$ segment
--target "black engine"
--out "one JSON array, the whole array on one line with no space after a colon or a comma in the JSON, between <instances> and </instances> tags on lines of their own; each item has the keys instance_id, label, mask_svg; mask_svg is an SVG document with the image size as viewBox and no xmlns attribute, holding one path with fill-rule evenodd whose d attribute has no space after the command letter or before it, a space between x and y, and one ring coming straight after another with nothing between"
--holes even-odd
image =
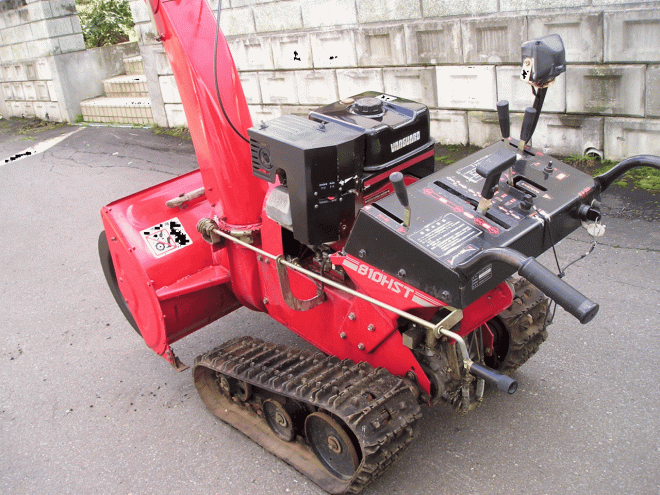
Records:
<instances>
[{"instance_id":1,"label":"black engine","mask_svg":"<svg viewBox=\"0 0 660 495\"><path fill-rule=\"evenodd\" d=\"M372 192L387 184L389 173L403 170L416 177L422 177L434 172L433 148L434 142L430 137L428 108L424 105L396 97L374 92L366 92L310 112L309 119L293 115L286 115L249 129L254 175L273 183L278 176L282 185L273 192L267 204L267 215L293 231L294 238L303 244L314 245L337 241L348 233L358 210Z\"/></svg>"}]
</instances>

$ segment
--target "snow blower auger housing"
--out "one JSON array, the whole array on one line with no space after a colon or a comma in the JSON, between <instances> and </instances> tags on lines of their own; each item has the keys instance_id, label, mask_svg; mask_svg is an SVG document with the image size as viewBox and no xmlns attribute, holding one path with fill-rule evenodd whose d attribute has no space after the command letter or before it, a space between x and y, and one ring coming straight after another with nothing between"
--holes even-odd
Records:
<instances>
[{"instance_id":1,"label":"snow blower auger housing","mask_svg":"<svg viewBox=\"0 0 660 495\"><path fill-rule=\"evenodd\" d=\"M422 405L443 402L464 413L481 403L486 382L513 394L518 384L506 374L527 362L546 338L550 297L584 324L595 316L599 307L534 260L584 223L599 222L598 195L628 169L641 165L660 168L660 158L649 156L633 157L595 179L529 146L548 86L566 68L562 41L555 35L523 44L521 79L534 87L534 105L526 110L519 140L511 137L507 102L497 103L503 140L449 167L436 171L427 106L381 92L365 92L312 111L308 117L286 116L252 126L244 94L226 42L205 0L149 0L159 34L173 69L201 169L116 201L101 210L105 230L99 238L99 253L108 284L121 310L149 347L181 371L185 367L172 352L172 343L242 306L266 313L321 350L315 353L244 337L230 340L194 360L193 377L201 397L213 413L295 467L330 493L358 492L397 458L413 440Z\"/></svg>"}]
</instances>

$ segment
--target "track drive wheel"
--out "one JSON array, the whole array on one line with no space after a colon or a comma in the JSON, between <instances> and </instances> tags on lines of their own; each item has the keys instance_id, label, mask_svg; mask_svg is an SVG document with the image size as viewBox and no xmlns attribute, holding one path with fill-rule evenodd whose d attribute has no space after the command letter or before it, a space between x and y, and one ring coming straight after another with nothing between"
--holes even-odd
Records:
<instances>
[{"instance_id":1,"label":"track drive wheel","mask_svg":"<svg viewBox=\"0 0 660 495\"><path fill-rule=\"evenodd\" d=\"M542 292L528 281L522 278L511 280L515 293L513 302L510 307L488 323L494 337L494 343L492 356L486 356L486 364L499 371L509 374L519 368L537 352L540 346L547 338L547 326L551 323L548 318L549 300Z\"/></svg>"},{"instance_id":2,"label":"track drive wheel","mask_svg":"<svg viewBox=\"0 0 660 495\"><path fill-rule=\"evenodd\" d=\"M344 427L336 420L321 411L309 415L305 422L305 432L308 443L317 458L325 468L335 476L343 480L351 479L358 467L360 462L358 454L353 442Z\"/></svg>"}]
</instances>

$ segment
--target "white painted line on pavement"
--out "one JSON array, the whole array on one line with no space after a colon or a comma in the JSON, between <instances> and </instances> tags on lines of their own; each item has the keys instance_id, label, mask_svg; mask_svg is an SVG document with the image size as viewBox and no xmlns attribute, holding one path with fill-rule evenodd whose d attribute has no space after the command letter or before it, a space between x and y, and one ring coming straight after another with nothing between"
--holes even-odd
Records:
<instances>
[{"instance_id":1,"label":"white painted line on pavement","mask_svg":"<svg viewBox=\"0 0 660 495\"><path fill-rule=\"evenodd\" d=\"M51 138L41 142L32 147L26 149L7 158L0 162L0 166L19 160L26 157L32 156L36 154L41 153L61 142L70 136L83 129L83 126L75 130L57 137Z\"/></svg>"}]
</instances>

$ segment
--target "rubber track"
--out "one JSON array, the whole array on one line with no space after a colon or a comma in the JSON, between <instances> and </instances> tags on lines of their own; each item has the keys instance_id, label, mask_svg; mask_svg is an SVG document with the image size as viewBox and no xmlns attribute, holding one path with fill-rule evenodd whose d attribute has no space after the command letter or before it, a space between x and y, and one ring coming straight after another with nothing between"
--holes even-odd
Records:
<instances>
[{"instance_id":1,"label":"rubber track","mask_svg":"<svg viewBox=\"0 0 660 495\"><path fill-rule=\"evenodd\" d=\"M362 458L358 468L351 480L340 480L324 470L303 441L272 443L272 439L263 439L244 430L246 420L239 414L228 420L217 407L213 407L204 399L217 416L248 435L269 450L291 464L324 489L332 493L358 492L383 472L410 445L415 435L414 425L421 417L421 409L414 394L402 379L391 374L387 370L326 355L270 343L248 337L241 337L232 340L196 359L193 374L197 386L203 398L201 377L210 370L247 382L263 390L307 404L341 419L348 426L359 443ZM252 406L241 405L253 422L257 416ZM232 403L217 390L218 397L213 399ZM309 452L304 455L296 454L301 448ZM319 468L323 470L324 476L317 475ZM209 387L207 378L206 395ZM297 461L291 457L298 455ZM265 420L258 418L265 425Z\"/></svg>"},{"instance_id":2,"label":"rubber track","mask_svg":"<svg viewBox=\"0 0 660 495\"><path fill-rule=\"evenodd\" d=\"M497 369L502 372L507 374L516 370L532 357L538 350L540 346L547 338L547 326L550 322L546 321L549 307L549 299L537 288L528 281L522 278L517 278L513 283L515 294L512 305L499 315L509 334L510 338L508 354Z\"/></svg>"}]
</instances>

